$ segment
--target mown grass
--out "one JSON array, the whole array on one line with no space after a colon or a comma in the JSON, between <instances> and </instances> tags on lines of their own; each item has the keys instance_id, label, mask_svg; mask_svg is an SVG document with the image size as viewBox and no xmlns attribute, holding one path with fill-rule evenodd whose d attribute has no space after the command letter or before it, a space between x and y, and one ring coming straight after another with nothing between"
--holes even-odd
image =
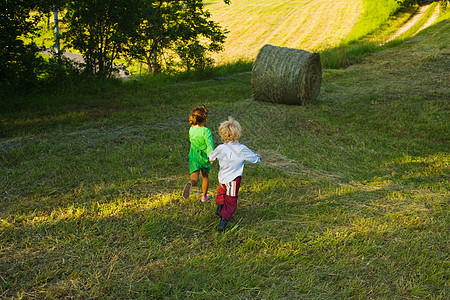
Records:
<instances>
[{"instance_id":1,"label":"mown grass","mask_svg":"<svg viewBox=\"0 0 450 300\"><path fill-rule=\"evenodd\" d=\"M352 29L352 30L346 38L347 42L357 41L379 29L379 27L388 21L390 17L394 15L400 8L399 4L395 1L389 0L373 1L369 0L365 0L363 3L363 8L358 21Z\"/></svg>"},{"instance_id":2,"label":"mown grass","mask_svg":"<svg viewBox=\"0 0 450 300\"><path fill-rule=\"evenodd\" d=\"M322 49L337 45L344 40L357 20L364 1L354 1L350 2L342 0L333 1L319 0L312 1L302 0L290 1L242 0L233 2L228 6L221 1L207 1L205 8L211 12L213 20L217 22L229 31L223 52L214 56L220 65L225 62L233 62L237 60L254 61L259 50L266 44L302 49L310 51Z\"/></svg>"},{"instance_id":3,"label":"mown grass","mask_svg":"<svg viewBox=\"0 0 450 300\"><path fill-rule=\"evenodd\" d=\"M344 298L365 299L447 299L449 295L449 151L450 114L449 61L450 21L444 20L412 39L378 53L347 69L325 70L321 93L317 104L299 107L255 102L251 100L250 73L217 77L213 80L194 81L170 77L153 80L65 83L64 87L43 93L2 100L0 148L0 294L2 298L50 298L151 299L155 298L234 299L340 299ZM241 142L263 155L261 165L246 165L237 211L224 235L215 231L218 223L213 202L201 203L198 189L190 199L182 199L181 190L188 177L187 154L189 149L187 118L191 108L204 103L210 110L208 127L213 130L215 144L219 143L217 128L230 114L244 126ZM216 165L211 172L211 195L218 185Z\"/></svg>"},{"instance_id":4,"label":"mown grass","mask_svg":"<svg viewBox=\"0 0 450 300\"><path fill-rule=\"evenodd\" d=\"M407 23L410 19L419 9L418 5L410 7L401 7L394 1L386 0L384 1L364 1L364 8L359 20L355 25L350 33L344 41L336 47L326 49L321 52L322 62L323 68L332 68L339 69L359 62L366 56L386 49L390 47L394 47L399 44L415 35L429 19L438 6L445 11L440 13L444 16L449 13L443 5L436 2L430 4L427 10L420 19L398 37L394 36L397 30Z\"/></svg>"}]
</instances>

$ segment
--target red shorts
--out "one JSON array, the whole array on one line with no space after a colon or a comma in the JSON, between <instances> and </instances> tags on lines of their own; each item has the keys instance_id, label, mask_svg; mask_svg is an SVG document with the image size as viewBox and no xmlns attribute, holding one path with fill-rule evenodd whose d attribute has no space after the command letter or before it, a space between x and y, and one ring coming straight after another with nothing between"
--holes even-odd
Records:
<instances>
[{"instance_id":1,"label":"red shorts","mask_svg":"<svg viewBox=\"0 0 450 300\"><path fill-rule=\"evenodd\" d=\"M218 205L223 205L222 212L221 210L220 217L222 217L228 221L231 217L235 211L237 207L238 192L240 187L241 180L241 176L238 176L231 182L227 184L221 184L217 190L216 203Z\"/></svg>"}]
</instances>

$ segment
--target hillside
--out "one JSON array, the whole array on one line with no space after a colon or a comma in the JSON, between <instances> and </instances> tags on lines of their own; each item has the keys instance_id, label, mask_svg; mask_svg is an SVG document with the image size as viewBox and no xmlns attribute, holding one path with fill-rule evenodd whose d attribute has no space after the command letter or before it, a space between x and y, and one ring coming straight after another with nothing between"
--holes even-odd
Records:
<instances>
[{"instance_id":1,"label":"hillside","mask_svg":"<svg viewBox=\"0 0 450 300\"><path fill-rule=\"evenodd\" d=\"M334 1L320 0L311 1L303 0L287 1L265 0L235 0L228 6L221 1L212 1L206 2L206 8L212 13L213 19L229 31L224 53L220 54L217 58L219 63L239 59L254 59L259 49L267 43L279 46L298 48L308 50L317 50L336 45L346 37L358 19L362 8L362 0L352 1L338 0Z\"/></svg>"},{"instance_id":2,"label":"hillside","mask_svg":"<svg viewBox=\"0 0 450 300\"><path fill-rule=\"evenodd\" d=\"M177 77L122 81L93 80L64 82L61 88L8 99L0 114L0 298L11 299L322 299L449 299L449 259L450 137L450 22L447 17L410 39L372 55L345 69L324 69L322 89L317 103L305 106L277 105L253 101L249 73L238 73L199 82ZM231 115L243 125L241 142L262 155L261 164L245 166L238 207L224 234L218 232L215 202L201 203L199 188L186 200L180 194L188 178L188 117L192 107L204 104L210 109L207 126L212 129L215 146L219 144L218 125ZM218 168L215 164L210 174L210 196L216 192Z\"/></svg>"},{"instance_id":3,"label":"hillside","mask_svg":"<svg viewBox=\"0 0 450 300\"><path fill-rule=\"evenodd\" d=\"M353 1L339 0L335 1L317 0L311 1L305 0L285 1L238 0L232 1L231 5L226 5L221 1L210 1L205 3L206 7L212 14L212 19L229 31L223 52L213 55L218 64L226 63L241 59L251 61L255 59L258 52L265 44L301 49L318 52L338 46L346 42L363 39L383 44L393 40L403 34L403 38L411 36L433 24L440 10L440 6L436 2L432 3L428 2L408 9L399 10L399 6L394 0L366 1L361 0Z\"/></svg>"},{"instance_id":4,"label":"hillside","mask_svg":"<svg viewBox=\"0 0 450 300\"><path fill-rule=\"evenodd\" d=\"M349 42L356 41L362 38L382 44L393 40L401 35L408 37L429 26L435 21L439 11L439 5L428 3L398 12L399 6L395 0L367 1L360 0L354 1L336 1L314 0L278 1L240 0L234 1L228 6L222 0L205 2L205 7L212 15L212 19L220 24L228 32L223 52L212 54L218 66L241 60L248 62L254 60L261 47L267 44L301 49L322 52ZM53 31L46 31L43 38L38 40L38 44L45 44L48 48L53 42ZM128 66L132 74L141 72L142 66L138 64ZM79 54L66 53L66 56L78 61L83 60ZM420 23L420 28L410 29ZM43 51L44 55L50 51Z\"/></svg>"}]
</instances>

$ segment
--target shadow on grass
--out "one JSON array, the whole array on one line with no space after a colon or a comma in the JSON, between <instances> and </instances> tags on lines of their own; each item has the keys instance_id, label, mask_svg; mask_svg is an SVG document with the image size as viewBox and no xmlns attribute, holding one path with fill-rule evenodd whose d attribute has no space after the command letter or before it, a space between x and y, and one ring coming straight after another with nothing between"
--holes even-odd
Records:
<instances>
[{"instance_id":1,"label":"shadow on grass","mask_svg":"<svg viewBox=\"0 0 450 300\"><path fill-rule=\"evenodd\" d=\"M401 281L388 285L396 296L411 296L418 292L436 296L445 281L444 238L438 232L446 225L442 210L445 202L443 196L430 198L425 194L417 194L417 183L401 176L387 176L381 183L376 177L363 183L342 186L309 182L295 176L288 176L281 181L275 176L262 184L257 178L247 182L241 193L239 206L225 234L218 234L215 230L218 220L214 213L214 204L182 199L180 195L164 194L150 201L135 196L132 188L112 202L93 207L94 213L85 210L54 221L37 217L29 223L2 225L3 256L0 260L2 294L12 297L23 291L29 296L45 295L51 298L66 296L92 297L107 296L115 298L173 296L201 295L208 291L217 298L230 295L230 290L241 295L256 296L254 288L259 287L258 295L298 295L309 292L332 295L371 293L387 296L387 291L380 284L387 278ZM437 176L420 173L422 181L441 181ZM409 290L410 284L421 287L422 291ZM354 285L349 290L341 289L351 281ZM403 166L400 160L393 167Z\"/></svg>"},{"instance_id":2,"label":"shadow on grass","mask_svg":"<svg viewBox=\"0 0 450 300\"><path fill-rule=\"evenodd\" d=\"M199 71L195 71L170 74L159 74L154 76L146 75L138 75L132 76L125 80L113 78L103 78L94 76L90 77L84 77L76 74L63 76L53 82L44 84L31 89L8 93L4 90L0 91L0 115L15 113L35 113L40 111L44 112L64 108L68 108L79 109L80 106L84 107L101 106L107 104L112 104L111 99L120 102L118 98L122 97L139 89L151 90L164 88L173 84L193 81L216 80L224 80L228 76L233 74L247 72L251 71L252 65L252 61L239 61Z\"/></svg>"}]
</instances>

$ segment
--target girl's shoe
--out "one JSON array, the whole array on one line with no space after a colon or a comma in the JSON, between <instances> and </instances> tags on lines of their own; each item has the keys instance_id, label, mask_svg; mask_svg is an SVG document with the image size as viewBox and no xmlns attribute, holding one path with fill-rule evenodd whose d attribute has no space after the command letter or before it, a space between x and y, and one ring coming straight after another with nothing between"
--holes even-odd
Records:
<instances>
[{"instance_id":1,"label":"girl's shoe","mask_svg":"<svg viewBox=\"0 0 450 300\"><path fill-rule=\"evenodd\" d=\"M224 231L228 222L222 217L218 228L218 231L222 231L220 232Z\"/></svg>"},{"instance_id":2,"label":"girl's shoe","mask_svg":"<svg viewBox=\"0 0 450 300\"><path fill-rule=\"evenodd\" d=\"M183 197L187 199L188 198L189 198L191 190L192 184L192 182L190 181L188 181L185 186L184 190L183 191Z\"/></svg>"},{"instance_id":3,"label":"girl's shoe","mask_svg":"<svg viewBox=\"0 0 450 300\"><path fill-rule=\"evenodd\" d=\"M202 197L201 200L203 202L205 202L209 200L210 198L210 197L208 194L206 197Z\"/></svg>"},{"instance_id":4,"label":"girl's shoe","mask_svg":"<svg viewBox=\"0 0 450 300\"><path fill-rule=\"evenodd\" d=\"M217 209L215 213L218 217L219 216L223 208L223 205L217 205Z\"/></svg>"}]
</instances>

